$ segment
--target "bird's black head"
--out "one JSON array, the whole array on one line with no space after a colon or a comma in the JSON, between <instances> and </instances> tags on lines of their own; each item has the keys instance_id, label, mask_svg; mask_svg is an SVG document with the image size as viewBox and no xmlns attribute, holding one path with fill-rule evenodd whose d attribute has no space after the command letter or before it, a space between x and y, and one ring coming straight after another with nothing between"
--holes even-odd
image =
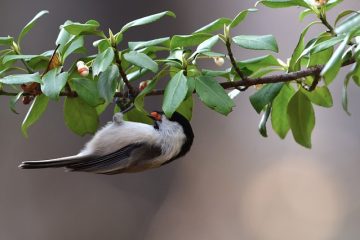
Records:
<instances>
[{"instance_id":1,"label":"bird's black head","mask_svg":"<svg viewBox=\"0 0 360 240\"><path fill-rule=\"evenodd\" d=\"M177 112L174 112L170 119L168 120L173 121L174 121L180 124L183 128L184 134L186 135L186 139L179 154L175 157L175 159L183 156L189 151L193 143L194 135L192 128L190 123L184 116Z\"/></svg>"},{"instance_id":2,"label":"bird's black head","mask_svg":"<svg viewBox=\"0 0 360 240\"><path fill-rule=\"evenodd\" d=\"M175 157L175 159L180 157L186 154L190 149L192 145L194 137L194 134L190 123L184 116L177 112L172 113L174 114L167 120L178 123L182 128L186 137L186 139L179 154ZM154 120L154 127L159 130L159 125L161 125L162 119L166 117L164 113L159 111L156 111L151 113L150 117Z\"/></svg>"}]
</instances>

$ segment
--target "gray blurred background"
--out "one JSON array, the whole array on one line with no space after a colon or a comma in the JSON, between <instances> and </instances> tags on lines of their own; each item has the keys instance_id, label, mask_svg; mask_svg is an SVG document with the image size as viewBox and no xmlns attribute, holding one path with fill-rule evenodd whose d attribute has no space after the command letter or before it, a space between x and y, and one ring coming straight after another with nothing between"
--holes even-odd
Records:
<instances>
[{"instance_id":1,"label":"gray blurred background","mask_svg":"<svg viewBox=\"0 0 360 240\"><path fill-rule=\"evenodd\" d=\"M222 117L197 103L192 123L196 136L192 151L185 157L165 167L147 172L129 175L106 176L76 173L65 173L61 170L23 171L16 167L21 161L57 157L74 154L81 148L88 138L81 138L71 133L63 122L62 103L52 103L40 121L30 129L30 138L26 139L21 135L20 124L26 113L26 107L18 106L19 116L8 111L8 98L1 96L0 141L0 240L61 240L65 239L84 240L117 240L122 239L141 240L202 240L234 239L269 240L351 240L360 237L360 190L358 186L360 179L360 130L359 125L360 111L356 103L360 101L359 90L352 84L350 88L350 109L353 115L349 118L340 107L343 73L333 86L335 106L331 110L316 108L317 125L313 135L313 150L307 150L294 143L290 133L285 141L281 141L272 131L268 139L262 138L257 131L259 117L251 107L248 100L251 90L236 99L237 106L229 117ZM53 49L59 26L66 20L83 21L90 19L99 20L105 30L110 26L115 33L125 23L133 19L165 10L173 10L178 15L176 20L168 18L152 25L130 30L126 40L145 40L175 34L188 34L218 17L234 17L239 11L253 6L254 1L229 0L225 1L190 0L174 1L165 0L99 1L52 1L2 0L0 4L0 36L16 35L27 21L40 10L47 9L51 14L43 18L30 34L24 40L24 54L34 54ZM234 33L251 34L274 34L279 42L280 50L279 58L286 60L295 46L301 30L309 20L299 24L297 16L299 9L272 10L260 7L260 12L251 15ZM332 12L333 16L342 9L360 9L359 0L349 0ZM267 52L234 51L240 59L263 55ZM103 124L112 117L109 111L102 119Z\"/></svg>"}]
</instances>

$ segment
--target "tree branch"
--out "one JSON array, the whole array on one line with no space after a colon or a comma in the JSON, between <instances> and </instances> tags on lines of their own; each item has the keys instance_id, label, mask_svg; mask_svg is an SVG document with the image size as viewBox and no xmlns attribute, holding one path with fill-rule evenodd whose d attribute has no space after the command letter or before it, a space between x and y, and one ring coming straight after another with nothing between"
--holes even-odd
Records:
<instances>
[{"instance_id":1,"label":"tree branch","mask_svg":"<svg viewBox=\"0 0 360 240\"><path fill-rule=\"evenodd\" d=\"M321 72L325 65L317 65L319 66L314 66L306 69L295 72L281 74L256 78L248 78L244 80L229 82L225 82L219 83L224 89L228 89L240 87L248 87L260 84L264 84L284 82L288 82L303 78L309 76L320 76ZM163 95L165 90L163 89L155 89L146 96L154 96ZM73 91L68 91L64 92L61 92L60 95L61 96L77 97L77 93ZM8 92L1 90L0 95L11 96L15 96L19 93ZM352 58L342 64L342 67L344 67L355 63L355 59ZM115 92L115 97L123 97L123 93L119 92ZM318 78L316 81L311 87L315 88L319 80ZM24 93L24 96L32 94Z\"/></svg>"}]
</instances>

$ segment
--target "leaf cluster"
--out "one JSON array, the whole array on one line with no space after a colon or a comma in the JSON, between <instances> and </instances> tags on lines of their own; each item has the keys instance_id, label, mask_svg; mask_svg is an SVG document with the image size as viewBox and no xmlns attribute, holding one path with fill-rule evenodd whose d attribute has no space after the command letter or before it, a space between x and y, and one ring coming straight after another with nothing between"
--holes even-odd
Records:
<instances>
[{"instance_id":1,"label":"leaf cluster","mask_svg":"<svg viewBox=\"0 0 360 240\"><path fill-rule=\"evenodd\" d=\"M98 117L109 107L113 107L115 111L119 111L119 107L112 104L115 98L132 101L135 107L124 116L130 120L150 123L144 103L146 95L163 95L162 109L169 118L177 110L190 120L193 112L193 99L197 96L204 105L223 115L228 115L235 107L234 98L251 85L256 85L255 93L250 97L250 101L255 110L262 115L259 125L260 135L267 136L266 121L271 120L272 129L283 139L291 129L296 142L306 147L311 147L311 134L315 125L315 116L314 105L330 108L333 102L328 86L333 82L342 66L351 64L352 68L344 81L343 100L344 108L348 113L347 88L351 80L360 87L360 13L349 9L339 14L333 26L327 21L326 14L343 0L330 0L320 7L311 0L262 0L257 3L272 8L301 7L300 19L312 14L317 20L305 27L301 34L291 57L285 62L268 53L280 51L275 37L271 35L231 35L232 30L257 10L252 8L241 12L233 18L219 18L188 35L177 35L135 42L128 41L127 48L119 49L119 44L124 41L127 31L133 28L152 23L166 17L176 17L173 12L167 11L137 19L126 24L116 33L110 30L106 33L100 29L100 23L95 20L90 20L84 23L67 21L60 27L60 31L55 43L56 48L37 55L22 54L21 43L36 23L48 11L41 11L23 28L18 37L0 37L0 95L11 95L10 106L15 113L15 104L23 97L23 104L32 103L22 124L22 130L26 137L28 128L38 120L46 109L50 100L58 101L61 96L65 97L64 106L64 119L67 126L75 133L81 135L94 133L99 126ZM236 60L232 53L232 45L240 48L267 52L255 58L242 60ZM213 61L220 66L228 59L230 67L213 70L201 68L200 61ZM88 55L84 40L90 36L99 38L92 45L97 49L96 54ZM308 40L307 31L316 24L323 24L326 29ZM312 70L308 75L288 80L282 80L287 74ZM261 85L251 84L257 80L274 74L279 73L278 77L274 76L272 80ZM80 74L77 65L77 61L83 61L90 74ZM214 51L216 45L226 45L227 52ZM160 81L165 82L165 90L157 90ZM228 93L224 83L230 83L234 89ZM134 84L146 83L144 88L137 89ZM247 87L241 88L235 87L242 85Z\"/></svg>"}]
</instances>

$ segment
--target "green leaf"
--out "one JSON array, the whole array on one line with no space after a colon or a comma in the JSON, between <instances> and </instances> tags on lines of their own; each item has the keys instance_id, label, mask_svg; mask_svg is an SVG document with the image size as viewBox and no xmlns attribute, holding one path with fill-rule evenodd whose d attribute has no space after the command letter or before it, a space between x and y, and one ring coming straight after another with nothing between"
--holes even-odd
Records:
<instances>
[{"instance_id":1,"label":"green leaf","mask_svg":"<svg viewBox=\"0 0 360 240\"><path fill-rule=\"evenodd\" d=\"M343 87L342 92L342 106L345 112L349 115L351 115L349 110L348 109L348 95L347 91L349 82L351 82L350 81L352 77L354 81L359 87L360 85L359 81L360 75L360 63L358 62L357 62L352 66L351 70L346 76Z\"/></svg>"},{"instance_id":2,"label":"green leaf","mask_svg":"<svg viewBox=\"0 0 360 240\"><path fill-rule=\"evenodd\" d=\"M323 76L326 84L330 84L334 79L339 71L341 67L342 61L342 57L346 50L348 42L350 41L350 35L349 33L340 45L336 50L333 55L328 62L324 67L321 72L321 76Z\"/></svg>"},{"instance_id":3,"label":"green leaf","mask_svg":"<svg viewBox=\"0 0 360 240\"><path fill-rule=\"evenodd\" d=\"M49 13L48 11L44 10L40 12L23 28L19 35L18 40L18 42L19 46L22 40L25 36L34 26L39 18L40 18L44 15Z\"/></svg>"},{"instance_id":4,"label":"green leaf","mask_svg":"<svg viewBox=\"0 0 360 240\"><path fill-rule=\"evenodd\" d=\"M360 23L360 13L355 13L355 14L351 16L345 20L337 28L336 26L335 32L336 34L349 33L356 29L359 29Z\"/></svg>"},{"instance_id":5,"label":"green leaf","mask_svg":"<svg viewBox=\"0 0 360 240\"><path fill-rule=\"evenodd\" d=\"M11 36L7 37L0 37L0 46L11 46L13 42L13 37L9 37Z\"/></svg>"},{"instance_id":6,"label":"green leaf","mask_svg":"<svg viewBox=\"0 0 360 240\"><path fill-rule=\"evenodd\" d=\"M203 103L210 108L224 115L228 115L232 110L235 105L234 103L221 86L214 78L210 77L199 77L195 79L195 86L196 92Z\"/></svg>"},{"instance_id":7,"label":"green leaf","mask_svg":"<svg viewBox=\"0 0 360 240\"><path fill-rule=\"evenodd\" d=\"M0 78L0 83L7 84L19 84L30 83L34 82L41 83L41 79L39 73L35 73L33 74L26 74L10 75L3 78Z\"/></svg>"},{"instance_id":8,"label":"green leaf","mask_svg":"<svg viewBox=\"0 0 360 240\"><path fill-rule=\"evenodd\" d=\"M127 77L130 82L137 80L141 77L145 75L145 74L149 72L149 70L147 69L140 68L142 69L138 70L137 70L133 72L127 74Z\"/></svg>"},{"instance_id":9,"label":"green leaf","mask_svg":"<svg viewBox=\"0 0 360 240\"><path fill-rule=\"evenodd\" d=\"M263 110L265 106L272 102L274 99L278 94L282 88L284 84L285 83L275 83L271 84L267 84L264 86L254 94L250 96L250 101L257 113L259 113Z\"/></svg>"},{"instance_id":10,"label":"green leaf","mask_svg":"<svg viewBox=\"0 0 360 240\"><path fill-rule=\"evenodd\" d=\"M253 8L250 9L248 9L240 12L232 21L229 26L231 28L233 28L240 24L243 20L244 21L248 14L248 13L253 12L259 11L257 9Z\"/></svg>"},{"instance_id":11,"label":"green leaf","mask_svg":"<svg viewBox=\"0 0 360 240\"><path fill-rule=\"evenodd\" d=\"M64 104L64 117L65 123L70 130L79 135L83 136L86 134L91 134L95 133L98 127L99 123L97 114L96 109L90 106L80 98L72 98L66 97Z\"/></svg>"},{"instance_id":12,"label":"green leaf","mask_svg":"<svg viewBox=\"0 0 360 240\"><path fill-rule=\"evenodd\" d=\"M273 130L276 132L281 139L284 139L290 129L289 122L287 114L287 110L289 102L293 95L294 95L295 91L291 85L287 84L285 84L282 88L278 95L275 98L272 103L271 121Z\"/></svg>"},{"instance_id":13,"label":"green leaf","mask_svg":"<svg viewBox=\"0 0 360 240\"><path fill-rule=\"evenodd\" d=\"M188 92L187 79L184 75L184 71L180 71L170 80L165 89L163 103L162 108L167 117L171 117L172 115L179 107L185 98Z\"/></svg>"},{"instance_id":14,"label":"green leaf","mask_svg":"<svg viewBox=\"0 0 360 240\"><path fill-rule=\"evenodd\" d=\"M16 103L19 101L23 94L23 91L19 92L16 96L12 96L10 99L9 106L12 112L15 112L13 113L18 114L15 107L16 107Z\"/></svg>"},{"instance_id":15,"label":"green leaf","mask_svg":"<svg viewBox=\"0 0 360 240\"><path fill-rule=\"evenodd\" d=\"M195 31L194 33L212 33L218 30L220 30L224 28L224 25L227 25L231 23L232 21L231 19L227 18L219 18L203 27Z\"/></svg>"},{"instance_id":16,"label":"green leaf","mask_svg":"<svg viewBox=\"0 0 360 240\"><path fill-rule=\"evenodd\" d=\"M155 22L156 21L157 21L165 16L169 16L175 18L176 16L173 12L169 11L165 11L160 13L144 17L130 22L123 26L120 32L120 33L124 33L126 31L130 28L137 26L139 26Z\"/></svg>"},{"instance_id":17,"label":"green leaf","mask_svg":"<svg viewBox=\"0 0 360 240\"><path fill-rule=\"evenodd\" d=\"M73 78L70 83L72 88L76 91L80 98L86 102L89 106L94 107L98 106L104 103L104 100L99 96L99 92L97 88L98 84L99 83L95 80L84 78Z\"/></svg>"},{"instance_id":18,"label":"green leaf","mask_svg":"<svg viewBox=\"0 0 360 240\"><path fill-rule=\"evenodd\" d=\"M322 51L310 54L309 56L309 60L307 66L308 67L319 65L323 65L327 63L332 56L334 51L332 46ZM319 44L321 44L322 39L319 39ZM325 37L324 39L326 39Z\"/></svg>"},{"instance_id":19,"label":"green leaf","mask_svg":"<svg viewBox=\"0 0 360 240\"><path fill-rule=\"evenodd\" d=\"M261 68L258 70L254 72L249 75L249 78L259 78L264 76L270 73L275 72L280 72L284 71L284 67L277 67L271 66L269 67Z\"/></svg>"},{"instance_id":20,"label":"green leaf","mask_svg":"<svg viewBox=\"0 0 360 240\"><path fill-rule=\"evenodd\" d=\"M320 52L321 52L332 47L341 42L345 39L345 36L343 35L338 35L340 36L333 37L327 40L319 39L315 43L304 50L297 61L302 57L309 54L314 54ZM323 37L326 38L328 37Z\"/></svg>"},{"instance_id":21,"label":"green leaf","mask_svg":"<svg viewBox=\"0 0 360 240\"><path fill-rule=\"evenodd\" d=\"M276 41L276 39L271 35L256 36L254 35L240 35L233 38L234 43L241 47L246 48L244 49L261 50L269 50L274 52L278 52L278 47Z\"/></svg>"},{"instance_id":22,"label":"green leaf","mask_svg":"<svg viewBox=\"0 0 360 240\"><path fill-rule=\"evenodd\" d=\"M96 111L99 117L105 110L106 110L109 105L110 104L106 102L96 107Z\"/></svg>"},{"instance_id":23,"label":"green leaf","mask_svg":"<svg viewBox=\"0 0 360 240\"><path fill-rule=\"evenodd\" d=\"M99 22L98 22L94 20L90 20L85 23L84 24L76 22L67 22L61 27L63 28L68 32L73 35L89 34L93 34L96 33L100 25Z\"/></svg>"},{"instance_id":24,"label":"green leaf","mask_svg":"<svg viewBox=\"0 0 360 240\"><path fill-rule=\"evenodd\" d=\"M309 8L309 7L305 1L301 0L260 0L262 1L258 1L256 4L260 3L264 5L265 6L272 8L283 8L295 6L299 6L307 8Z\"/></svg>"},{"instance_id":25,"label":"green leaf","mask_svg":"<svg viewBox=\"0 0 360 240\"><path fill-rule=\"evenodd\" d=\"M154 123L152 119L148 117L148 115L143 112L138 110L139 109L134 108L125 114L124 115L124 120L127 121L139 122L151 125Z\"/></svg>"},{"instance_id":26,"label":"green leaf","mask_svg":"<svg viewBox=\"0 0 360 240\"><path fill-rule=\"evenodd\" d=\"M289 72L292 72L297 71L301 69L301 61L298 61L299 58L304 50L305 46L304 39L307 33L311 26L315 25L313 24L317 24L320 22L312 22L303 30L300 36L300 38L296 47L294 51L290 60L289 67Z\"/></svg>"},{"instance_id":27,"label":"green leaf","mask_svg":"<svg viewBox=\"0 0 360 240\"><path fill-rule=\"evenodd\" d=\"M206 40L199 45L196 50L191 56L190 58L194 58L197 55L201 53L210 52L211 52L211 50L214 46L219 40L219 36L217 35L214 36Z\"/></svg>"},{"instance_id":28,"label":"green leaf","mask_svg":"<svg viewBox=\"0 0 360 240\"><path fill-rule=\"evenodd\" d=\"M183 48L187 47L196 46L213 36L211 34L203 33L196 33L198 34L188 35L174 35L171 39L170 46L171 50L173 50L177 48Z\"/></svg>"},{"instance_id":29,"label":"green leaf","mask_svg":"<svg viewBox=\"0 0 360 240\"><path fill-rule=\"evenodd\" d=\"M341 19L351 14L360 14L354 10L346 10L344 11L338 15L335 21L334 25L336 26Z\"/></svg>"},{"instance_id":30,"label":"green leaf","mask_svg":"<svg viewBox=\"0 0 360 240\"><path fill-rule=\"evenodd\" d=\"M74 38L74 36L73 36L63 28L60 28L60 31L57 38L55 43L56 45L60 45L58 49L59 53L60 52L62 56L63 54L63 50L65 46L70 40ZM64 25L72 23L72 21L67 20L64 24Z\"/></svg>"},{"instance_id":31,"label":"green leaf","mask_svg":"<svg viewBox=\"0 0 360 240\"><path fill-rule=\"evenodd\" d=\"M123 55L124 59L129 62L135 65L149 70L155 73L158 71L158 64L148 56L146 54L137 52L135 51L130 51L130 52Z\"/></svg>"},{"instance_id":32,"label":"green leaf","mask_svg":"<svg viewBox=\"0 0 360 240\"><path fill-rule=\"evenodd\" d=\"M41 87L42 92L47 96L52 99L56 99L57 100L61 91L65 85L69 76L68 72L64 72L59 74L60 70L61 69L55 68L46 73L43 77Z\"/></svg>"},{"instance_id":33,"label":"green leaf","mask_svg":"<svg viewBox=\"0 0 360 240\"><path fill-rule=\"evenodd\" d=\"M97 55L93 62L92 66L93 76L96 76L105 71L112 63L115 55L113 50L110 46L108 49L101 53Z\"/></svg>"},{"instance_id":34,"label":"green leaf","mask_svg":"<svg viewBox=\"0 0 360 240\"><path fill-rule=\"evenodd\" d=\"M117 66L113 64L105 71L101 74L100 75L98 82L98 87L99 95L108 103L112 102L116 90L117 80L120 74Z\"/></svg>"},{"instance_id":35,"label":"green leaf","mask_svg":"<svg viewBox=\"0 0 360 240\"><path fill-rule=\"evenodd\" d=\"M12 61L17 60L22 60L29 61L35 59L35 58L49 61L48 57L41 55L7 55L3 58L2 63L5 64Z\"/></svg>"},{"instance_id":36,"label":"green leaf","mask_svg":"<svg viewBox=\"0 0 360 240\"><path fill-rule=\"evenodd\" d=\"M49 98L42 94L43 95L38 95L34 100L30 108L29 109L27 114L24 120L23 121L21 129L24 136L27 137L28 137L28 133L27 132L28 128L36 122L42 115L45 111L48 105L49 99Z\"/></svg>"},{"instance_id":37,"label":"green leaf","mask_svg":"<svg viewBox=\"0 0 360 240\"><path fill-rule=\"evenodd\" d=\"M310 101L307 96L302 93L302 91L298 91L291 99L288 105L287 111L289 120L290 127L292 131L293 136L296 142L303 146L307 148L311 148L311 135L315 125L315 116L313 107Z\"/></svg>"},{"instance_id":38,"label":"green leaf","mask_svg":"<svg viewBox=\"0 0 360 240\"><path fill-rule=\"evenodd\" d=\"M329 11L330 10L339 4L343 2L343 0L329 0L325 6L325 11Z\"/></svg>"},{"instance_id":39,"label":"green leaf","mask_svg":"<svg viewBox=\"0 0 360 240\"><path fill-rule=\"evenodd\" d=\"M267 132L266 124L270 115L271 111L271 103L267 105L264 112L262 116L258 127L260 134L264 137L268 137Z\"/></svg>"},{"instance_id":40,"label":"green leaf","mask_svg":"<svg viewBox=\"0 0 360 240\"><path fill-rule=\"evenodd\" d=\"M189 94L188 95L178 108L178 109L175 111L179 113L183 116L189 121L191 121L192 117L193 105L193 98L192 94L193 93Z\"/></svg>"},{"instance_id":41,"label":"green leaf","mask_svg":"<svg viewBox=\"0 0 360 240\"><path fill-rule=\"evenodd\" d=\"M77 36L72 40L67 43L64 47L63 52L63 60L64 60L71 54L75 52L85 52L81 50L85 49L84 48L84 37L82 36Z\"/></svg>"},{"instance_id":42,"label":"green leaf","mask_svg":"<svg viewBox=\"0 0 360 240\"><path fill-rule=\"evenodd\" d=\"M303 93L307 96L310 101L315 104L324 107L329 108L333 106L333 101L332 96L327 86L323 86L321 87L317 87L312 91L310 92L303 89L302 88Z\"/></svg>"},{"instance_id":43,"label":"green leaf","mask_svg":"<svg viewBox=\"0 0 360 240\"><path fill-rule=\"evenodd\" d=\"M258 57L242 61L237 62L237 66L241 69L243 70L247 70L251 72L251 74L257 71L266 67L280 67L282 66L280 63L274 56L270 55L266 55L264 56Z\"/></svg>"},{"instance_id":44,"label":"green leaf","mask_svg":"<svg viewBox=\"0 0 360 240\"><path fill-rule=\"evenodd\" d=\"M311 14L314 14L314 11L311 9L306 9L302 11L299 15L299 20L302 21L303 21L305 17Z\"/></svg>"},{"instance_id":45,"label":"green leaf","mask_svg":"<svg viewBox=\"0 0 360 240\"><path fill-rule=\"evenodd\" d=\"M168 45L170 41L170 38L168 37L163 37L165 38L161 38L148 41L134 42L129 42L128 45L130 50L137 50L145 48L152 46L163 45Z\"/></svg>"}]
</instances>

